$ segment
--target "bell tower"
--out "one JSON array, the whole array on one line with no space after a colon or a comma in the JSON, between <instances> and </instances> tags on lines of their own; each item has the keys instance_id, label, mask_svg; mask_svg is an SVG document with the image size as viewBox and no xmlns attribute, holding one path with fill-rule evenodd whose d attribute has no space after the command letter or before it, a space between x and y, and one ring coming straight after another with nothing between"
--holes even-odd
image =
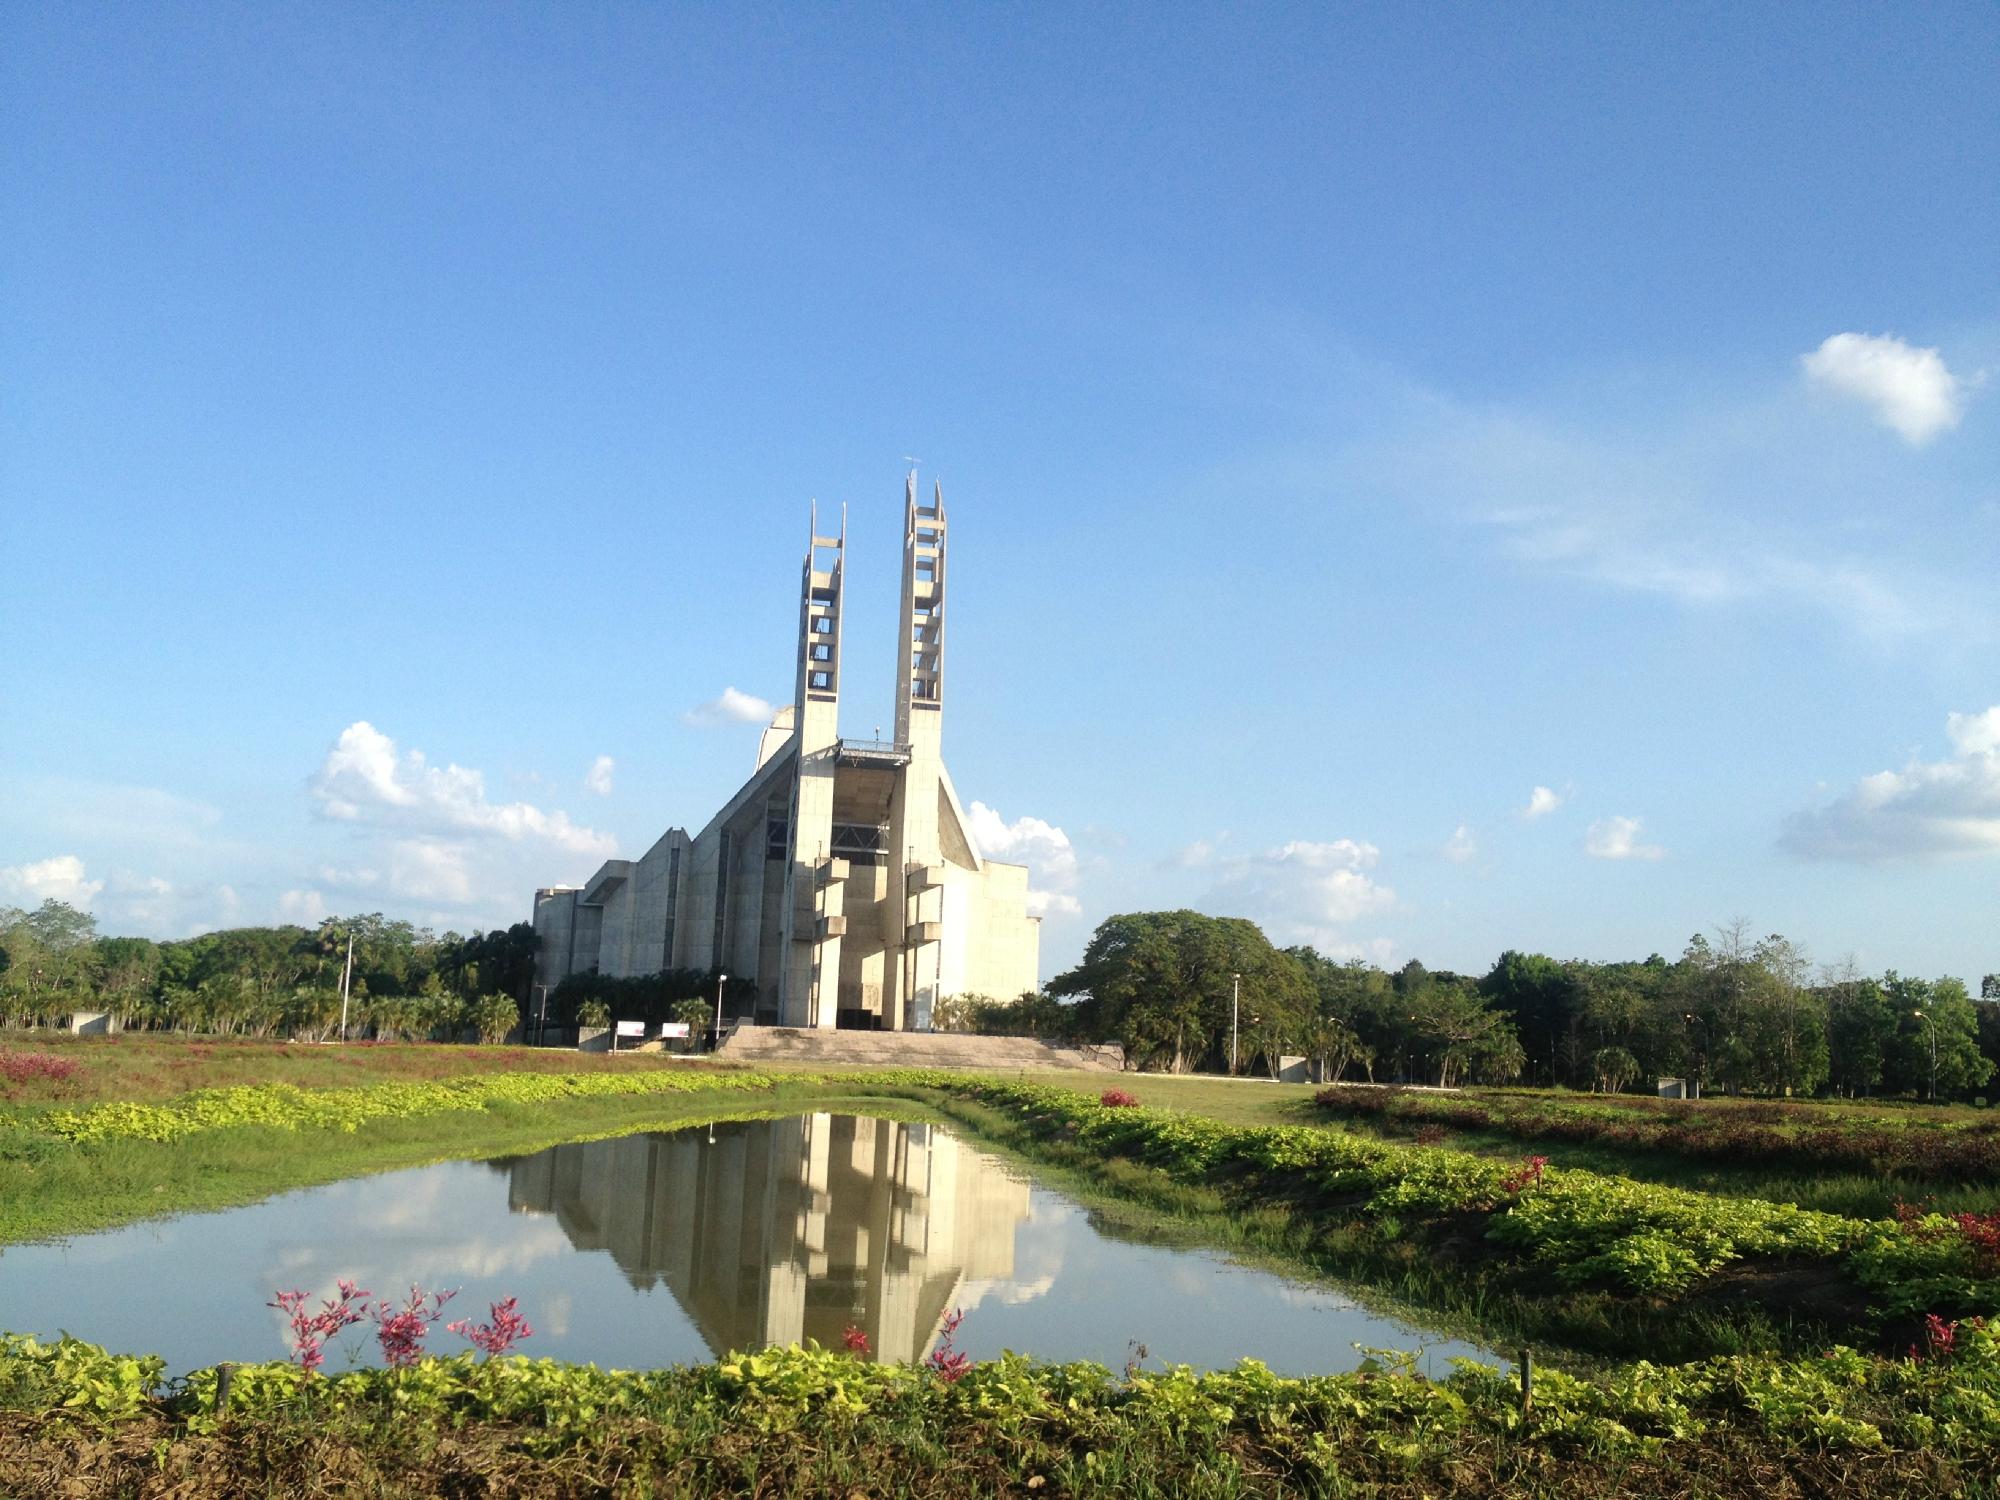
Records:
<instances>
[{"instance_id":1,"label":"bell tower","mask_svg":"<svg viewBox=\"0 0 2000 1500\"><path fill-rule=\"evenodd\" d=\"M843 505L838 536L820 535L814 503L802 576L800 627L794 710L796 770L791 809L786 888L781 918L781 948L784 969L778 1005L782 1025L833 1027L841 940L845 925L838 882L830 882L835 781L838 752L838 719L846 517Z\"/></svg>"},{"instance_id":2,"label":"bell tower","mask_svg":"<svg viewBox=\"0 0 2000 1500\"><path fill-rule=\"evenodd\" d=\"M907 1030L926 1018L938 984L943 915L943 879L939 824L942 789L941 730L947 587L947 522L940 484L927 507L919 502L915 471L906 479L905 534L902 575L898 682L895 704L895 735L909 757L899 778L891 812L890 863L892 897L902 895L903 919L893 975L884 990L893 990L893 1005L885 1004L884 1026Z\"/></svg>"}]
</instances>

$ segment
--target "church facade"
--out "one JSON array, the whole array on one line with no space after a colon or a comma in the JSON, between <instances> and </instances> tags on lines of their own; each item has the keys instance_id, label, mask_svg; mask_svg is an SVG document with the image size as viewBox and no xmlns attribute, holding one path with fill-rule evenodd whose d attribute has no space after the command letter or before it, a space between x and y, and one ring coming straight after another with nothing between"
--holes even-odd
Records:
<instances>
[{"instance_id":1,"label":"church facade","mask_svg":"<svg viewBox=\"0 0 2000 1500\"><path fill-rule=\"evenodd\" d=\"M764 731L751 777L696 835L671 828L638 860L608 860L584 885L536 891L537 984L552 987L570 974L641 976L676 968L720 971L757 985L756 1021L795 1027L925 1029L935 1000L964 993L1009 998L1037 987L1040 919L1028 913L1027 869L980 855L941 753L947 608L947 521L940 487L921 505L912 474L906 486L897 689L893 740L843 740L838 729L846 530L820 535L816 507L802 576L794 701Z\"/></svg>"}]
</instances>

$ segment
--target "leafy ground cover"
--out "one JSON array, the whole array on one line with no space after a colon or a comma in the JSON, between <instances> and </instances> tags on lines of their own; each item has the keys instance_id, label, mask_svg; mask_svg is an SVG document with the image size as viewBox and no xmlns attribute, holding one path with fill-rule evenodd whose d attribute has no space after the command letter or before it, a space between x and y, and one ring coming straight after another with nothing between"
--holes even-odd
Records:
<instances>
[{"instance_id":1,"label":"leafy ground cover","mask_svg":"<svg viewBox=\"0 0 2000 1500\"><path fill-rule=\"evenodd\" d=\"M1550 1165L1543 1157L1510 1162L1437 1147L1408 1146L1311 1126L1233 1126L1195 1116L1105 1106L1069 1088L960 1075L878 1075L877 1085L907 1084L974 1100L996 1112L1032 1148L1079 1163L1126 1163L1125 1185L1170 1199L1197 1185L1238 1215L1278 1214L1280 1231L1334 1272L1361 1280L1392 1280L1409 1299L1480 1312L1488 1321L1595 1352L1628 1356L1653 1348L1683 1358L1733 1347L1820 1342L1841 1333L1899 1347L1930 1313L1956 1319L2000 1312L2000 1218L1909 1211L1899 1219L1863 1220L1762 1200L1695 1192Z\"/></svg>"},{"instance_id":2,"label":"leafy ground cover","mask_svg":"<svg viewBox=\"0 0 2000 1500\"><path fill-rule=\"evenodd\" d=\"M1919 1184L1973 1184L1989 1189L2000 1183L2000 1117L1984 1110L1924 1110L1765 1101L1676 1101L1538 1092L1482 1091L1445 1095L1422 1091L1334 1086L1315 1095L1315 1106L1326 1118L1379 1122L1415 1131L1431 1127L1501 1136L1533 1146L1579 1144L1614 1151L1622 1158L1670 1158L1699 1165L1788 1171L1814 1177L1860 1176Z\"/></svg>"},{"instance_id":3,"label":"leafy ground cover","mask_svg":"<svg viewBox=\"0 0 2000 1500\"><path fill-rule=\"evenodd\" d=\"M368 1490L387 1494L1132 1495L1575 1493L1581 1495L1991 1493L2000 1475L2000 1340L1973 1327L1940 1356L1884 1362L1841 1348L1810 1360L1740 1357L1671 1368L1640 1363L1603 1382L1542 1372L1525 1413L1513 1371L1468 1363L1440 1382L1382 1361L1351 1375L1285 1380L1250 1360L1228 1372L1109 1372L1094 1364L1042 1365L1011 1355L951 1375L808 1347L735 1354L708 1366L627 1373L527 1359L426 1358L409 1367L312 1379L290 1364L240 1366L220 1407L216 1371L165 1384L158 1359L111 1354L89 1345L0 1338L0 1465L21 1495L160 1493L191 1496Z\"/></svg>"},{"instance_id":4,"label":"leafy ground cover","mask_svg":"<svg viewBox=\"0 0 2000 1500\"><path fill-rule=\"evenodd\" d=\"M646 1070L630 1072L500 1073L411 1083L389 1082L351 1088L307 1090L280 1083L197 1090L162 1103L107 1102L79 1110L51 1109L37 1122L43 1131L75 1143L121 1140L169 1142L207 1131L260 1126L289 1130L336 1129L350 1133L374 1119L417 1117L485 1109L497 1103L544 1104L581 1098L764 1090L773 1086L771 1077L750 1072Z\"/></svg>"},{"instance_id":5,"label":"leafy ground cover","mask_svg":"<svg viewBox=\"0 0 2000 1500\"><path fill-rule=\"evenodd\" d=\"M794 1075L779 1078L736 1072L644 1068L571 1074L478 1075L436 1084L380 1084L356 1090L304 1091L285 1084L192 1093L166 1105L97 1105L69 1116L47 1108L0 1110L0 1245L103 1228L161 1214L227 1206L341 1178L433 1161L532 1152L558 1143L729 1118L748 1118L843 1106L847 1086ZM872 1095L853 1107L880 1115L914 1108Z\"/></svg>"},{"instance_id":6,"label":"leafy ground cover","mask_svg":"<svg viewBox=\"0 0 2000 1500\"><path fill-rule=\"evenodd\" d=\"M420 1081L482 1073L630 1071L715 1066L668 1059L656 1053L595 1054L527 1047L387 1043L315 1044L244 1038L191 1039L157 1032L81 1037L50 1030L0 1030L0 1101L10 1105L52 1104L72 1108L101 1101L144 1102L170 1098L197 1089L287 1082L303 1088L339 1087L389 1081Z\"/></svg>"}]
</instances>

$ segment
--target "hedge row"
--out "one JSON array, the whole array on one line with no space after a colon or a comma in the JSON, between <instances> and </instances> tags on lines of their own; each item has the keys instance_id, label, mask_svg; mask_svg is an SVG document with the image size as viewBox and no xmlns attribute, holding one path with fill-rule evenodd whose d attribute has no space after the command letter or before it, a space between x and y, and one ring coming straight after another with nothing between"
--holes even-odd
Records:
<instances>
[{"instance_id":1,"label":"hedge row","mask_svg":"<svg viewBox=\"0 0 2000 1500\"><path fill-rule=\"evenodd\" d=\"M880 1364L810 1345L731 1355L712 1365L629 1373L527 1358L427 1358L404 1370L364 1369L317 1379L281 1363L238 1367L225 1411L218 1411L215 1371L167 1383L158 1358L117 1355L67 1338L53 1345L0 1334L0 1408L103 1431L140 1421L167 1422L183 1433L208 1434L225 1425L299 1420L336 1434L344 1424L393 1424L402 1443L414 1433L508 1423L511 1443L543 1458L586 1452L611 1434L653 1429L672 1458L745 1446L778 1468L791 1448L820 1454L867 1430L924 1433L932 1449L954 1450L1018 1483L1042 1474L1060 1490L1082 1489L1104 1455L1133 1448L1180 1455L1193 1467L1230 1462L1313 1491L1372 1472L1407 1473L1447 1463L1496 1438L1550 1452L1647 1459L1670 1449L1748 1440L1772 1450L1925 1452L1953 1461L1965 1478L2000 1473L2000 1337L1970 1324L1924 1358L1883 1360L1840 1347L1819 1358L1731 1357L1672 1368L1639 1363L1599 1381L1542 1370L1525 1419L1513 1371L1464 1360L1441 1382L1392 1363L1332 1377L1279 1378L1254 1361L1207 1375L1180 1368L1115 1376L1097 1364L1040 1364L1009 1354L947 1381L920 1367Z\"/></svg>"},{"instance_id":2,"label":"hedge row","mask_svg":"<svg viewBox=\"0 0 2000 1500\"><path fill-rule=\"evenodd\" d=\"M423 1082L391 1082L357 1087L307 1090L288 1084L249 1085L193 1091L162 1103L110 1102L79 1110L51 1110L39 1118L40 1129L77 1143L124 1139L167 1143L204 1131L245 1126L353 1131L370 1121L479 1110L498 1104L542 1104L569 1099L634 1095L768 1090L780 1081L771 1075L748 1072L637 1070L627 1073L497 1073Z\"/></svg>"},{"instance_id":3,"label":"hedge row","mask_svg":"<svg viewBox=\"0 0 2000 1500\"><path fill-rule=\"evenodd\" d=\"M1569 1285L1597 1285L1655 1297L1676 1297L1729 1264L1746 1260L1830 1262L1866 1290L1883 1318L1908 1319L1932 1312L1954 1319L2000 1311L2000 1223L1980 1216L1911 1215L1901 1220L1863 1220L1757 1199L1676 1189L1529 1159L1513 1165L1473 1153L1392 1143L1320 1126L1241 1127L1157 1110L1108 1107L1065 1088L914 1069L874 1079L953 1093L1006 1112L1040 1137L1060 1139L1094 1155L1126 1157L1186 1179L1240 1188L1250 1175L1282 1178L1391 1236L1412 1223L1469 1215L1482 1217L1485 1236Z\"/></svg>"}]
</instances>

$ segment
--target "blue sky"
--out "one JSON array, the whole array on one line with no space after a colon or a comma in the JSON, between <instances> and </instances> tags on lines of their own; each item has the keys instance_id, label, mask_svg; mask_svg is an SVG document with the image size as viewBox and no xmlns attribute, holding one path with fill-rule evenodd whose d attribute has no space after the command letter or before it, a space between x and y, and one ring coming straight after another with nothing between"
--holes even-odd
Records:
<instances>
[{"instance_id":1,"label":"blue sky","mask_svg":"<svg viewBox=\"0 0 2000 1500\"><path fill-rule=\"evenodd\" d=\"M908 457L945 486L955 546L945 750L992 854L1028 861L1045 910L1044 971L1065 968L1104 915L1172 904L1258 918L1279 941L1480 971L1506 946L1588 958L1643 956L1740 914L1831 961L1973 978L2000 967L2000 192L2000 14L1987 5L1766 7L381 7L11 7L0 39L0 902L87 901L108 930L155 933L375 908L460 931L525 917L531 892L705 819L749 769L757 734L742 699L787 697L808 499L849 508L845 731L889 720L901 482Z\"/></svg>"}]
</instances>

